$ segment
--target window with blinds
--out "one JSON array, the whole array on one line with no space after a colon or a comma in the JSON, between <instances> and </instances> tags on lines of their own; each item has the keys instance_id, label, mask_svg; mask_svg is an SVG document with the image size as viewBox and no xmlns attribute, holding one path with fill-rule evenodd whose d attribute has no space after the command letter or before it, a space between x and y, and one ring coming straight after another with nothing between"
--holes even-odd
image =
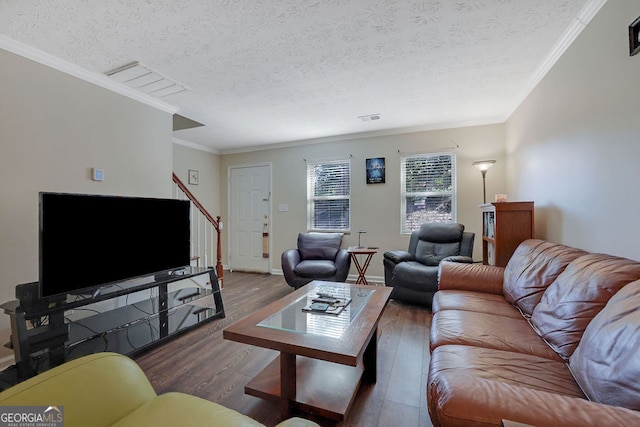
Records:
<instances>
[{"instance_id":1,"label":"window with blinds","mask_svg":"<svg viewBox=\"0 0 640 427\"><path fill-rule=\"evenodd\" d=\"M348 231L350 227L350 159L326 161L307 161L308 229L320 231Z\"/></svg>"},{"instance_id":2,"label":"window with blinds","mask_svg":"<svg viewBox=\"0 0 640 427\"><path fill-rule=\"evenodd\" d=\"M455 173L455 155L450 153L403 156L401 160L401 194L402 198L401 215L401 233L407 233L419 229L421 224L427 222L455 222L456 218L455 207L455 184L456 180Z\"/></svg>"}]
</instances>

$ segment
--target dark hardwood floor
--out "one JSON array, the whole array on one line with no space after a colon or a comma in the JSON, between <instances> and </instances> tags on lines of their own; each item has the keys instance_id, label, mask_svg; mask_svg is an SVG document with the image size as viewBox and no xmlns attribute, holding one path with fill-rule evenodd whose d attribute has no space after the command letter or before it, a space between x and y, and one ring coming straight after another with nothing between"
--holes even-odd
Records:
<instances>
[{"instance_id":1,"label":"dark hardwood floor","mask_svg":"<svg viewBox=\"0 0 640 427\"><path fill-rule=\"evenodd\" d=\"M261 306L276 300L293 291L285 282L283 276L225 272L225 281L222 293L226 317L205 324L135 358L149 378L158 393L177 391L195 395L218 403L238 411L268 426L273 426L280 421L277 403L245 395L244 385L277 356L274 351L225 340L221 336L224 328ZM428 339L432 316L428 309L390 300L378 327L378 375L376 384L364 384L360 389L347 419L337 426L379 426L426 427L431 426L426 407L425 387L429 360ZM313 420L324 426L333 426L337 424L321 419Z\"/></svg>"}]
</instances>

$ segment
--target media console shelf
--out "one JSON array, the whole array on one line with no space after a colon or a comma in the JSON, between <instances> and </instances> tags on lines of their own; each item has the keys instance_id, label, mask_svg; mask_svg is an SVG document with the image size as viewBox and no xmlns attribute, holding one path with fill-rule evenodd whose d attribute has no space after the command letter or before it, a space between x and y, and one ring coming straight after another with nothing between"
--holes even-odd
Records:
<instances>
[{"instance_id":1,"label":"media console shelf","mask_svg":"<svg viewBox=\"0 0 640 427\"><path fill-rule=\"evenodd\" d=\"M108 285L89 295L71 294L58 301L37 299L29 295L37 295L37 283L18 285L16 293L19 298L0 305L10 317L12 333L10 346L14 349L18 381L22 381L52 367L87 354L108 351L129 355L135 355L204 322L225 316L219 283L214 269L191 266L185 268L183 274L152 275Z\"/></svg>"}]
</instances>

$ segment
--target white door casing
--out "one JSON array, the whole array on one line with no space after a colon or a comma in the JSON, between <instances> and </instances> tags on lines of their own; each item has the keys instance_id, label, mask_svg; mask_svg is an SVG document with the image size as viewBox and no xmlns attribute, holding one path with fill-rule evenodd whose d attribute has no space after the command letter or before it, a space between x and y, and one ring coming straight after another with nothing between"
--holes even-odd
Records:
<instances>
[{"instance_id":1,"label":"white door casing","mask_svg":"<svg viewBox=\"0 0 640 427\"><path fill-rule=\"evenodd\" d=\"M261 165L231 166L228 173L229 179L229 263L232 270L267 273L270 269L270 227L271 199L271 165L266 163Z\"/></svg>"}]
</instances>

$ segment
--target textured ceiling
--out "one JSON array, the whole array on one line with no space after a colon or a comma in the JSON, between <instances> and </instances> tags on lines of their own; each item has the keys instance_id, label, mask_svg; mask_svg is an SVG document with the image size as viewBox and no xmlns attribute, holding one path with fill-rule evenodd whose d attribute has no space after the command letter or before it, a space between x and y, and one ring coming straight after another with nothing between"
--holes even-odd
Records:
<instances>
[{"instance_id":1,"label":"textured ceiling","mask_svg":"<svg viewBox=\"0 0 640 427\"><path fill-rule=\"evenodd\" d=\"M175 132L176 138L225 151L267 144L307 140L320 140L346 134L417 130L456 125L499 122L507 118L530 88L537 72L567 30L581 20L581 12L595 0L145 0L113 0L91 1L65 0L0 0L0 34L94 73L104 73L136 60L188 87L188 91L166 97L161 100L179 108L180 114L207 126ZM362 121L358 116L381 114L381 120Z\"/></svg>"}]
</instances>

